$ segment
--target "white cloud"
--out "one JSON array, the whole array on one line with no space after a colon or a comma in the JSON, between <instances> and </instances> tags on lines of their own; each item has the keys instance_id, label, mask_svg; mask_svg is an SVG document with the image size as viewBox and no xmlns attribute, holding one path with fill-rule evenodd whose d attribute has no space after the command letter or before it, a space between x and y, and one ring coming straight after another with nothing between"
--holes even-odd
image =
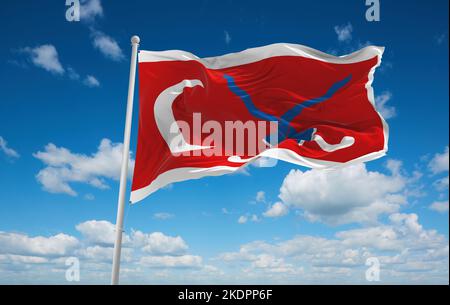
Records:
<instances>
[{"instance_id":1,"label":"white cloud","mask_svg":"<svg viewBox=\"0 0 450 305\"><path fill-rule=\"evenodd\" d=\"M158 212L160 213L155 213L153 216L155 219L164 220L170 219L174 217L176 215L170 214L172 213L162 212Z\"/></svg>"},{"instance_id":2,"label":"white cloud","mask_svg":"<svg viewBox=\"0 0 450 305\"><path fill-rule=\"evenodd\" d=\"M229 32L225 30L224 33L224 39L226 44L228 45L230 44L232 39L230 34Z\"/></svg>"},{"instance_id":3,"label":"white cloud","mask_svg":"<svg viewBox=\"0 0 450 305\"><path fill-rule=\"evenodd\" d=\"M376 97L375 102L376 108L380 113L386 120L392 118L396 116L396 111L395 107L386 105L392 98L392 93L388 91L385 91L380 95Z\"/></svg>"},{"instance_id":4,"label":"white cloud","mask_svg":"<svg viewBox=\"0 0 450 305\"><path fill-rule=\"evenodd\" d=\"M441 191L441 192L449 189L449 176L445 176L447 177L444 177L435 181L433 184L433 186L437 189L435 190Z\"/></svg>"},{"instance_id":5,"label":"white cloud","mask_svg":"<svg viewBox=\"0 0 450 305\"><path fill-rule=\"evenodd\" d=\"M93 43L94 47L100 51L104 56L112 60L116 61L120 61L124 59L124 55L118 43L111 37L99 31L93 31L92 33L93 39Z\"/></svg>"},{"instance_id":6,"label":"white cloud","mask_svg":"<svg viewBox=\"0 0 450 305\"><path fill-rule=\"evenodd\" d=\"M256 241L242 245L238 251L219 254L218 259L226 264L237 265L242 272L234 276L241 278L250 278L254 280L270 277L272 283L334 283L364 283L364 275L367 269L365 262L368 257L377 257L383 266L382 277L382 283L420 283L435 282L444 283L448 282L448 240L442 235L433 230L426 230L420 225L416 214L403 214L395 213L389 216L389 224L381 224L376 226L337 232L335 237L328 238L305 235L300 235L291 239L274 243L262 241ZM300 281L298 276L300 272L302 276Z\"/></svg>"},{"instance_id":7,"label":"white cloud","mask_svg":"<svg viewBox=\"0 0 450 305\"><path fill-rule=\"evenodd\" d=\"M289 210L287 206L281 202L277 202L268 208L269 209L262 214L266 217L272 217L272 218L285 216L286 215L288 214Z\"/></svg>"},{"instance_id":8,"label":"white cloud","mask_svg":"<svg viewBox=\"0 0 450 305\"><path fill-rule=\"evenodd\" d=\"M259 222L260 220L260 218L255 214L246 214L248 215L243 215L238 218L238 223L240 224L244 224L248 222L248 221L255 222Z\"/></svg>"},{"instance_id":9,"label":"white cloud","mask_svg":"<svg viewBox=\"0 0 450 305\"><path fill-rule=\"evenodd\" d=\"M250 219L252 222L259 222L260 220L260 218L255 214L253 214Z\"/></svg>"},{"instance_id":10,"label":"white cloud","mask_svg":"<svg viewBox=\"0 0 450 305\"><path fill-rule=\"evenodd\" d=\"M280 189L280 197L286 206L304 210L305 217L311 221L320 221L334 225L356 222L361 223L376 223L379 215L396 212L402 204L406 203L406 198L401 192L405 189L406 179L400 174L399 163L391 160L388 164L391 171L391 176L378 172L368 171L363 163L330 170L321 170L315 169L304 172L297 170L293 170L286 176Z\"/></svg>"},{"instance_id":11,"label":"white cloud","mask_svg":"<svg viewBox=\"0 0 450 305\"><path fill-rule=\"evenodd\" d=\"M34 48L26 47L22 51L29 55L31 60L33 64L50 72L56 74L60 74L60 75L64 74L65 70L60 62L58 57L58 53L56 49L53 45L49 44L38 46Z\"/></svg>"},{"instance_id":12,"label":"white cloud","mask_svg":"<svg viewBox=\"0 0 450 305\"><path fill-rule=\"evenodd\" d=\"M79 224L75 227L81 234L81 240L62 233L48 237L38 236L33 238L25 234L0 231L0 282L10 284L14 281L38 284L47 283L64 282L64 274L67 268L65 264L67 258L74 256L78 258L83 269L82 283L105 283L109 281L111 263L113 252L112 243L115 235L113 223L102 220L90 220ZM210 265L203 265L201 256L186 253L188 246L181 237L168 236L160 232L145 233L131 229L131 234L124 234L122 251L121 280L125 283L130 273L136 281L142 283L142 279L147 282L152 280L153 276L151 269L160 268L165 272L174 269L180 270L184 269L197 270L191 275L195 278L199 276L210 276L221 272L217 267Z\"/></svg>"},{"instance_id":13,"label":"white cloud","mask_svg":"<svg viewBox=\"0 0 450 305\"><path fill-rule=\"evenodd\" d=\"M100 82L95 77L91 75L87 75L83 82L86 86L93 88L94 87L98 87L100 86Z\"/></svg>"},{"instance_id":14,"label":"white cloud","mask_svg":"<svg viewBox=\"0 0 450 305\"><path fill-rule=\"evenodd\" d=\"M61 256L70 254L78 245L79 241L75 237L64 234L59 234L49 237L38 236L34 237L30 237L24 234L3 232L0 231L0 253L5 254L37 256Z\"/></svg>"},{"instance_id":15,"label":"white cloud","mask_svg":"<svg viewBox=\"0 0 450 305\"><path fill-rule=\"evenodd\" d=\"M91 201L95 199L95 196L93 194L89 193L87 194L85 194L84 199Z\"/></svg>"},{"instance_id":16,"label":"white cloud","mask_svg":"<svg viewBox=\"0 0 450 305\"><path fill-rule=\"evenodd\" d=\"M437 202L433 202L430 206L430 209L441 213L445 213L449 211L449 201L435 201Z\"/></svg>"},{"instance_id":17,"label":"white cloud","mask_svg":"<svg viewBox=\"0 0 450 305\"><path fill-rule=\"evenodd\" d=\"M443 172L448 172L449 170L449 148L447 145L444 152L435 154L431 161L429 162L428 167L430 171L434 174L437 174Z\"/></svg>"},{"instance_id":18,"label":"white cloud","mask_svg":"<svg viewBox=\"0 0 450 305\"><path fill-rule=\"evenodd\" d=\"M184 240L179 236L174 237L166 235L160 232L155 232L148 234L138 231L134 231L129 235L124 233L123 240L124 245L128 247L130 246L137 248L146 253L149 253L153 255L159 255L163 254L176 255L184 254L188 249L188 247ZM82 223L76 226L77 230L82 233L84 240L91 244L107 246L113 246L115 238L115 225L107 221L90 220Z\"/></svg>"},{"instance_id":19,"label":"white cloud","mask_svg":"<svg viewBox=\"0 0 450 305\"><path fill-rule=\"evenodd\" d=\"M238 223L240 224L244 224L248 221L248 217L243 215L238 218Z\"/></svg>"},{"instance_id":20,"label":"white cloud","mask_svg":"<svg viewBox=\"0 0 450 305\"><path fill-rule=\"evenodd\" d=\"M9 147L7 142L1 135L0 138L0 151L1 151L7 156L13 158L19 158L20 156L15 150Z\"/></svg>"},{"instance_id":21,"label":"white cloud","mask_svg":"<svg viewBox=\"0 0 450 305\"><path fill-rule=\"evenodd\" d=\"M92 186L101 189L105 189L109 186L104 182L104 178L118 180L120 176L120 171L123 146L121 143L113 143L108 139L103 139L100 143L97 152L90 156L83 154L72 153L71 151L63 147L58 147L51 143L46 146L44 151L38 152L32 155L41 161L47 166L39 172L36 177L46 191L53 193L65 193L74 196L78 195L71 187L70 183L74 182L90 184ZM131 159L129 163L130 174L134 166L134 160Z\"/></svg>"},{"instance_id":22,"label":"white cloud","mask_svg":"<svg viewBox=\"0 0 450 305\"><path fill-rule=\"evenodd\" d=\"M78 80L80 79L80 75L76 72L76 70L71 67L67 67L67 71L68 77L72 80Z\"/></svg>"},{"instance_id":23,"label":"white cloud","mask_svg":"<svg viewBox=\"0 0 450 305\"><path fill-rule=\"evenodd\" d=\"M182 268L197 268L201 267L202 263L202 259L200 256L188 255L183 255L181 256L145 256L140 259L140 263L149 267L155 267L162 268L160 267Z\"/></svg>"},{"instance_id":24,"label":"white cloud","mask_svg":"<svg viewBox=\"0 0 450 305\"><path fill-rule=\"evenodd\" d=\"M256 202L265 202L266 198L265 197L265 192L263 191L258 191L256 195Z\"/></svg>"},{"instance_id":25,"label":"white cloud","mask_svg":"<svg viewBox=\"0 0 450 305\"><path fill-rule=\"evenodd\" d=\"M96 17L103 17L103 8L100 0L83 0L81 1L80 12L80 20L86 22L90 22L94 21Z\"/></svg>"},{"instance_id":26,"label":"white cloud","mask_svg":"<svg viewBox=\"0 0 450 305\"><path fill-rule=\"evenodd\" d=\"M131 235L131 241L135 247L141 248L143 252L155 255L167 254L174 255L180 255L185 253L188 249L186 242L179 236L174 237L166 235L160 232L155 232L148 234L146 234L140 231L134 231Z\"/></svg>"},{"instance_id":27,"label":"white cloud","mask_svg":"<svg viewBox=\"0 0 450 305\"><path fill-rule=\"evenodd\" d=\"M90 243L104 245L114 245L115 237L115 225L107 221L89 220L91 221L86 221L77 225L76 228L83 236L86 241ZM129 239L126 235L125 237L125 243Z\"/></svg>"},{"instance_id":28,"label":"white cloud","mask_svg":"<svg viewBox=\"0 0 450 305\"><path fill-rule=\"evenodd\" d=\"M352 36L353 28L351 24L349 22L348 24L339 26L335 26L334 29L337 35L338 40L341 42L348 42L352 40Z\"/></svg>"}]
</instances>

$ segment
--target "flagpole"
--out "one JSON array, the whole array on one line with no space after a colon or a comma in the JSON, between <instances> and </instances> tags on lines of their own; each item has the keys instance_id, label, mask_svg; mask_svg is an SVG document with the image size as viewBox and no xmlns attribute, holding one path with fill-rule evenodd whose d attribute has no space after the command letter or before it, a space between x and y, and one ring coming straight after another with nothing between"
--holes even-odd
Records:
<instances>
[{"instance_id":1,"label":"flagpole","mask_svg":"<svg viewBox=\"0 0 450 305\"><path fill-rule=\"evenodd\" d=\"M114 248L111 284L115 285L119 284L120 259L121 255L122 240L124 213L127 178L129 154L130 139L133 107L135 82L136 69L137 55L140 39L137 35L131 38L132 48L129 82L125 125L123 147L123 151L121 168L117 215L116 224L116 232Z\"/></svg>"}]
</instances>

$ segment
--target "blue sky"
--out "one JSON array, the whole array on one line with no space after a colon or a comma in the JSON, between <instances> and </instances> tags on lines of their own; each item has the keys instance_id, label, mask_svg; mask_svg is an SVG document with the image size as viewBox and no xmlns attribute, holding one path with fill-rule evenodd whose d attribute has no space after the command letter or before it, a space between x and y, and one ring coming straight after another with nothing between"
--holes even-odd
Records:
<instances>
[{"instance_id":1,"label":"blue sky","mask_svg":"<svg viewBox=\"0 0 450 305\"><path fill-rule=\"evenodd\" d=\"M65 258L80 258L81 283L109 283L112 225L115 221L119 172L129 68L130 38L134 33L140 36L142 50L182 49L202 57L213 56L278 42L298 43L337 55L349 53L369 44L386 46L383 63L376 74L374 85L378 108L388 120L390 127L390 144L388 157L330 174L279 162L275 168L250 167L242 173L175 184L126 209L126 239L122 280L126 283L365 283L366 259L375 256L381 263L381 283L448 283L448 115L449 111L448 72L448 1L381 1L381 21L366 22L364 0L340 1L195 1L155 2L132 0L124 2L91 0L83 1L81 22L67 22L65 1L2 1L0 15L2 44L0 50L0 217L0 283L65 283ZM137 110L135 106L131 150L136 151Z\"/></svg>"}]
</instances>

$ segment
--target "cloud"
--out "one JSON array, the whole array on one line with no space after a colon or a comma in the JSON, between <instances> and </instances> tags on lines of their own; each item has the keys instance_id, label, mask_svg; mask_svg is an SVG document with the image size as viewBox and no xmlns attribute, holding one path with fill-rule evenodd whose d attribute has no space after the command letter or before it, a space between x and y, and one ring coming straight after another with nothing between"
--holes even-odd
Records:
<instances>
[{"instance_id":1,"label":"cloud","mask_svg":"<svg viewBox=\"0 0 450 305\"><path fill-rule=\"evenodd\" d=\"M93 194L89 193L87 194L85 194L84 199L91 201L95 199L95 196Z\"/></svg>"},{"instance_id":2,"label":"cloud","mask_svg":"<svg viewBox=\"0 0 450 305\"><path fill-rule=\"evenodd\" d=\"M100 189L106 189L110 186L106 185L105 179L111 179L118 180L120 176L120 170L121 166L123 145L120 143L113 143L108 139L103 139L100 143L97 152L89 156L84 154L73 153L66 148L57 146L51 143L46 146L44 151L39 151L33 154L34 157L42 161L46 166L44 169L40 170L36 177L37 181L42 184L44 190L53 193L64 193L75 197L78 194L73 189L70 184L74 182L85 183ZM130 156L129 169L131 177L132 168L134 168L134 161Z\"/></svg>"},{"instance_id":3,"label":"cloud","mask_svg":"<svg viewBox=\"0 0 450 305\"><path fill-rule=\"evenodd\" d=\"M396 116L396 111L395 107L386 105L388 104L386 103L392 99L392 93L388 91L384 91L381 95L377 96L375 100L375 104L376 108L386 120L392 118Z\"/></svg>"},{"instance_id":4,"label":"cloud","mask_svg":"<svg viewBox=\"0 0 450 305\"><path fill-rule=\"evenodd\" d=\"M248 221L255 222L259 222L260 220L260 218L255 214L246 214L248 215L243 215L238 218L238 223L240 224L244 224L248 222Z\"/></svg>"},{"instance_id":5,"label":"cloud","mask_svg":"<svg viewBox=\"0 0 450 305\"><path fill-rule=\"evenodd\" d=\"M444 283L448 282L448 240L442 235L433 230L425 230L420 224L417 214L408 214L394 213L389 216L389 224L380 224L376 226L340 231L330 238L306 235L299 235L287 240L276 242L256 241L241 245L238 251L219 254L218 259L226 264L237 266L242 270L236 277L258 280L270 278L270 283L364 283L364 275L367 269L366 260L371 257L376 257L383 267L381 273L382 283L420 283L435 282ZM303 274L299 279L298 274Z\"/></svg>"},{"instance_id":6,"label":"cloud","mask_svg":"<svg viewBox=\"0 0 450 305\"><path fill-rule=\"evenodd\" d=\"M103 17L103 8L100 0L83 0L81 1L80 12L80 20L86 22L92 22L98 17Z\"/></svg>"},{"instance_id":7,"label":"cloud","mask_svg":"<svg viewBox=\"0 0 450 305\"><path fill-rule=\"evenodd\" d=\"M256 199L255 197L256 202L265 202L266 198L265 197L265 192L263 191L258 191L256 195Z\"/></svg>"},{"instance_id":8,"label":"cloud","mask_svg":"<svg viewBox=\"0 0 450 305\"><path fill-rule=\"evenodd\" d=\"M230 34L229 32L225 30L224 33L224 39L226 44L228 45L230 44L232 39Z\"/></svg>"},{"instance_id":9,"label":"cloud","mask_svg":"<svg viewBox=\"0 0 450 305\"><path fill-rule=\"evenodd\" d=\"M95 77L91 75L87 75L83 82L86 86L93 88L94 87L98 87L100 86L100 82Z\"/></svg>"},{"instance_id":10,"label":"cloud","mask_svg":"<svg viewBox=\"0 0 450 305\"><path fill-rule=\"evenodd\" d=\"M278 202L269 207L269 209L265 212L262 214L266 217L270 217L273 218L280 217L284 216L288 214L289 210L287 206L281 202Z\"/></svg>"},{"instance_id":11,"label":"cloud","mask_svg":"<svg viewBox=\"0 0 450 305\"><path fill-rule=\"evenodd\" d=\"M115 225L107 221L89 220L91 221L86 221L77 225L76 228L83 236L86 241L93 244L103 245L107 245L109 246L114 245L115 237ZM125 242L129 242L129 238L125 235Z\"/></svg>"},{"instance_id":12,"label":"cloud","mask_svg":"<svg viewBox=\"0 0 450 305\"><path fill-rule=\"evenodd\" d=\"M134 231L131 235L131 241L135 247L141 248L143 252L148 253L154 255L170 254L171 255L181 255L185 253L188 249L186 242L179 236L174 237L166 235L160 232L155 232L148 234L146 234L140 231Z\"/></svg>"},{"instance_id":13,"label":"cloud","mask_svg":"<svg viewBox=\"0 0 450 305\"><path fill-rule=\"evenodd\" d=\"M448 200L446 201L438 201L434 202L430 205L430 209L434 211L440 212L441 213L445 213L449 211L449 202Z\"/></svg>"},{"instance_id":14,"label":"cloud","mask_svg":"<svg viewBox=\"0 0 450 305\"><path fill-rule=\"evenodd\" d=\"M435 181L433 184L433 185L435 188L437 190L442 192L449 189L449 176L445 176L447 177L444 177Z\"/></svg>"},{"instance_id":15,"label":"cloud","mask_svg":"<svg viewBox=\"0 0 450 305\"><path fill-rule=\"evenodd\" d=\"M405 188L407 179L400 174L400 162L391 160L387 165L391 171L390 175L367 170L365 164L353 165L331 170L321 170L315 169L303 172L299 170L293 170L286 176L280 189L280 197L283 203L289 207L303 210L305 217L311 221L319 221L334 225L349 223L376 223L379 215L396 212L402 204L406 203L406 197L401 193Z\"/></svg>"},{"instance_id":16,"label":"cloud","mask_svg":"<svg viewBox=\"0 0 450 305\"><path fill-rule=\"evenodd\" d=\"M437 45L441 45L446 41L447 35L445 33L441 33L443 34L437 35L434 37L434 40Z\"/></svg>"},{"instance_id":17,"label":"cloud","mask_svg":"<svg viewBox=\"0 0 450 305\"><path fill-rule=\"evenodd\" d=\"M93 30L92 32L93 42L93 46L97 49L106 57L114 61L120 61L124 59L124 55L118 43L111 37L99 31Z\"/></svg>"},{"instance_id":18,"label":"cloud","mask_svg":"<svg viewBox=\"0 0 450 305\"><path fill-rule=\"evenodd\" d=\"M80 75L71 67L67 67L67 73L68 77L72 80L78 80L80 79Z\"/></svg>"},{"instance_id":19,"label":"cloud","mask_svg":"<svg viewBox=\"0 0 450 305\"><path fill-rule=\"evenodd\" d=\"M58 52L54 46L50 44L46 44L34 48L26 47L19 51L28 55L31 62L36 66L44 69L47 71L57 75L61 75L66 74L70 80L79 81L81 78L80 74L71 66L64 67L59 60ZM95 77L91 75L87 75L83 80L83 84L91 88L100 86L100 82Z\"/></svg>"},{"instance_id":20,"label":"cloud","mask_svg":"<svg viewBox=\"0 0 450 305\"><path fill-rule=\"evenodd\" d=\"M351 24L349 23L345 25L335 26L334 29L337 35L338 41L343 42L348 42L352 40L352 36L353 28Z\"/></svg>"},{"instance_id":21,"label":"cloud","mask_svg":"<svg viewBox=\"0 0 450 305\"><path fill-rule=\"evenodd\" d=\"M160 232L154 232L148 234L138 230L134 230L129 234L123 234L123 243L125 247L131 247L153 255L180 255L185 253L188 249L188 247L184 240L179 236L174 237L166 235ZM90 220L77 225L76 229L82 234L85 241L90 244L102 246L113 246L115 239L115 225L107 221Z\"/></svg>"},{"instance_id":22,"label":"cloud","mask_svg":"<svg viewBox=\"0 0 450 305\"><path fill-rule=\"evenodd\" d=\"M114 225L106 220L89 220L76 225L76 230L82 234L80 240L73 236L61 233L49 237L39 236L33 237L25 234L0 231L0 282L11 284L11 280L35 284L64 282L64 275L67 268L65 264L68 257L74 257L78 258L83 269L82 283L105 283L109 282L111 262L113 254L113 242L115 234ZM152 269L160 268L167 272L172 269L187 270L196 270L193 277L217 274L221 271L217 267L210 265L203 265L201 256L187 253L188 246L180 236L169 236L159 232L146 233L132 229L130 234L124 234L122 253L121 276L122 281L126 281L127 275L131 273L138 283L144 282L140 276L145 276L144 281L151 281L153 277Z\"/></svg>"},{"instance_id":23,"label":"cloud","mask_svg":"<svg viewBox=\"0 0 450 305\"><path fill-rule=\"evenodd\" d=\"M165 220L170 219L176 216L170 213L162 212L158 212L160 213L155 213L153 216L153 218L161 220Z\"/></svg>"},{"instance_id":24,"label":"cloud","mask_svg":"<svg viewBox=\"0 0 450 305\"><path fill-rule=\"evenodd\" d=\"M238 218L238 223L240 224L244 224L248 221L248 217L243 215Z\"/></svg>"},{"instance_id":25,"label":"cloud","mask_svg":"<svg viewBox=\"0 0 450 305\"><path fill-rule=\"evenodd\" d=\"M434 174L438 174L444 172L448 172L449 170L449 148L447 145L444 152L435 154L431 161L429 162L428 167L430 171Z\"/></svg>"},{"instance_id":26,"label":"cloud","mask_svg":"<svg viewBox=\"0 0 450 305\"><path fill-rule=\"evenodd\" d=\"M63 233L48 237L38 236L34 237L30 237L24 234L3 232L0 231L0 254L26 255L31 256L62 256L70 254L78 246L79 242L75 237L64 234Z\"/></svg>"},{"instance_id":27,"label":"cloud","mask_svg":"<svg viewBox=\"0 0 450 305\"><path fill-rule=\"evenodd\" d=\"M58 57L58 53L56 49L53 45L49 44L38 46L34 48L27 47L21 50L29 55L30 59L35 66L42 68L49 72L61 75L65 73L65 70L60 62Z\"/></svg>"},{"instance_id":28,"label":"cloud","mask_svg":"<svg viewBox=\"0 0 450 305\"><path fill-rule=\"evenodd\" d=\"M0 151L1 151L7 156L13 158L19 158L20 156L15 150L9 147L7 142L1 135L0 138Z\"/></svg>"},{"instance_id":29,"label":"cloud","mask_svg":"<svg viewBox=\"0 0 450 305\"><path fill-rule=\"evenodd\" d=\"M184 255L180 256L145 256L141 258L140 263L146 266L152 267L156 267L161 268L161 267L182 268L197 268L201 267L202 263L202 259L200 256L188 255Z\"/></svg>"}]
</instances>

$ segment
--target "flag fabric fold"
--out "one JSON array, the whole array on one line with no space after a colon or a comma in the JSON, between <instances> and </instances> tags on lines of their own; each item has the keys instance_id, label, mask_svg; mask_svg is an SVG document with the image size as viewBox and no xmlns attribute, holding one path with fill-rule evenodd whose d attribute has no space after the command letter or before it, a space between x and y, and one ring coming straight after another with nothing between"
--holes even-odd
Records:
<instances>
[{"instance_id":1,"label":"flag fabric fold","mask_svg":"<svg viewBox=\"0 0 450 305\"><path fill-rule=\"evenodd\" d=\"M135 166L130 200L134 204L162 187L175 182L230 173L262 157L277 159L312 168L329 168L351 163L369 161L386 155L388 140L388 125L376 109L372 84L376 68L380 65L384 47L369 46L346 56L336 57L304 46L292 44L275 44L216 57L201 58L184 51L163 51L159 52L139 51L139 127Z\"/></svg>"}]
</instances>

